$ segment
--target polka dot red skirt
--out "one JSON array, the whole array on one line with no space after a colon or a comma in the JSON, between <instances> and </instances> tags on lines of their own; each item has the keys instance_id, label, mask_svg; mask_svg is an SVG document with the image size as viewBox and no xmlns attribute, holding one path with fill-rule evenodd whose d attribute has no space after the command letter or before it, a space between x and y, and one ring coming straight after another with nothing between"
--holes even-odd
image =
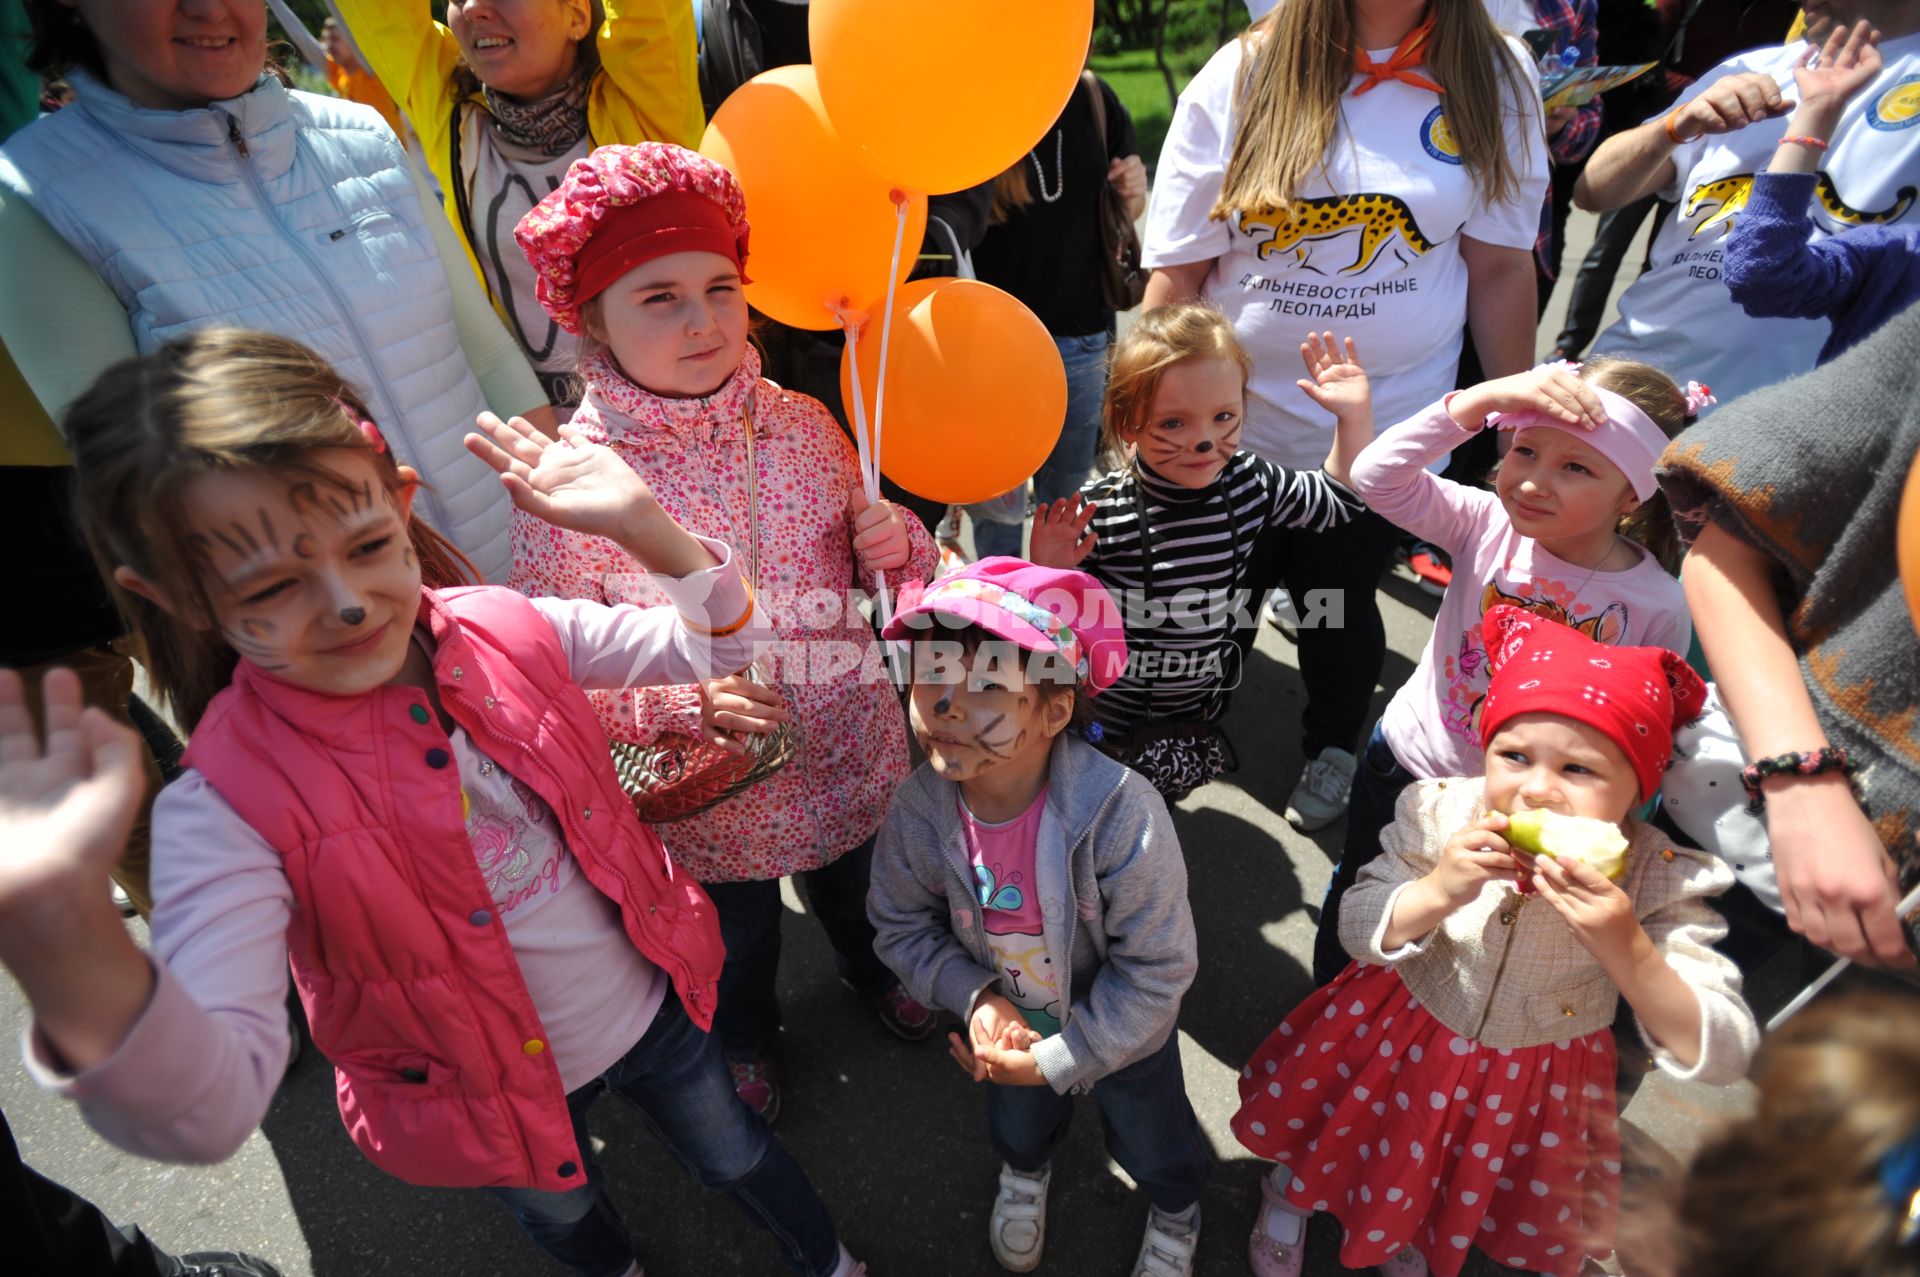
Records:
<instances>
[{"instance_id":1,"label":"polka dot red skirt","mask_svg":"<svg viewBox=\"0 0 1920 1277\"><path fill-rule=\"evenodd\" d=\"M1411 1242L1440 1277L1456 1277L1471 1246L1504 1264L1553 1277L1574 1277L1585 1254L1611 1250L1620 1193L1614 1044L1610 1028L1560 1043L1513 1049L1487 1048L1450 1030L1419 1005L1391 968L1354 964L1296 1008L1255 1054L1239 1082L1242 1103L1231 1125L1241 1144L1291 1171L1287 1197L1301 1210L1330 1211L1346 1230L1340 1258L1349 1269L1380 1264Z\"/></svg>"}]
</instances>

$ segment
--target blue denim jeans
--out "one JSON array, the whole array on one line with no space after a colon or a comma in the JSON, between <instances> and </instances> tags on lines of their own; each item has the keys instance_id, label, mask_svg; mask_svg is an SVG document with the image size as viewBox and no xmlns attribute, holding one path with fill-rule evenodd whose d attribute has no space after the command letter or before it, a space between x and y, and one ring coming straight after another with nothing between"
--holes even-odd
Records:
<instances>
[{"instance_id":1,"label":"blue denim jeans","mask_svg":"<svg viewBox=\"0 0 1920 1277\"><path fill-rule=\"evenodd\" d=\"M753 1059L767 1050L782 1021L776 986L784 910L778 879L706 884L714 904L726 950L713 1029L724 1055L731 1059ZM866 906L875 840L871 838L822 868L794 875L811 911L825 931L834 950L836 975L857 993L868 995L889 991L899 981L872 950L875 933Z\"/></svg>"},{"instance_id":2,"label":"blue denim jeans","mask_svg":"<svg viewBox=\"0 0 1920 1277\"><path fill-rule=\"evenodd\" d=\"M1083 336L1054 338L1066 371L1068 398L1062 432L1051 453L1033 477L1033 495L1036 505L1073 494L1087 481L1095 465L1107 368L1108 335L1104 332ZM982 557L999 554L1019 555L1022 525L976 519L973 527L975 550Z\"/></svg>"},{"instance_id":3,"label":"blue denim jeans","mask_svg":"<svg viewBox=\"0 0 1920 1277\"><path fill-rule=\"evenodd\" d=\"M1107 1151L1145 1191L1156 1208L1177 1214L1199 1200L1210 1171L1211 1153L1185 1091L1176 1030L1159 1051L1093 1083L1092 1095L1101 1112ZM1060 1095L1049 1087L988 1084L988 1124L994 1150L1005 1163L1021 1173L1037 1174L1047 1166L1053 1146L1067 1133L1073 1113L1073 1095Z\"/></svg>"},{"instance_id":4,"label":"blue denim jeans","mask_svg":"<svg viewBox=\"0 0 1920 1277\"><path fill-rule=\"evenodd\" d=\"M486 1190L509 1207L536 1244L582 1277L619 1277L636 1258L628 1233L606 1192L585 1128L585 1113L602 1091L614 1091L634 1105L651 1131L702 1185L728 1194L753 1223L772 1234L789 1268L808 1277L826 1277L838 1264L839 1244L832 1220L807 1177L755 1113L738 1099L716 1042L688 1019L677 997L670 993L645 1033L628 1053L598 1078L568 1095L568 1105L588 1183L565 1193L516 1187Z\"/></svg>"},{"instance_id":5,"label":"blue denim jeans","mask_svg":"<svg viewBox=\"0 0 1920 1277\"><path fill-rule=\"evenodd\" d=\"M1395 806L1402 791L1418 779L1400 763L1386 739L1380 723L1376 723L1356 765L1341 855L1323 901L1314 947L1312 975L1318 987L1327 984L1346 966L1349 956L1339 937L1339 911L1344 892L1354 884L1361 869L1381 854L1381 833L1392 822Z\"/></svg>"}]
</instances>

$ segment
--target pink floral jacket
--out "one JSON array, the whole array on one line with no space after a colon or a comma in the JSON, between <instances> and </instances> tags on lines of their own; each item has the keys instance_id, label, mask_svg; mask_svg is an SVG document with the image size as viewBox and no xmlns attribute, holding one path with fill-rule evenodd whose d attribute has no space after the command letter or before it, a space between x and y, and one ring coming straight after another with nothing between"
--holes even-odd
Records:
<instances>
[{"instance_id":1,"label":"pink floral jacket","mask_svg":"<svg viewBox=\"0 0 1920 1277\"><path fill-rule=\"evenodd\" d=\"M787 767L746 792L695 817L655 827L675 859L703 883L763 880L822 867L873 836L908 765L905 719L866 620L848 601L855 583L872 590L875 581L855 564L846 506L861 481L854 446L820 402L760 378L760 357L750 347L738 370L717 392L703 399L666 399L633 385L604 355L588 360L586 397L571 422L589 438L608 444L645 478L665 510L690 531L728 542L744 572L751 558L744 420L752 403L758 499L759 578L753 585L779 636L760 661L794 716L801 748ZM668 607L667 597L626 554L607 540L565 531L515 511L511 586L530 596L553 596ZM701 706L693 684L591 694L609 737L646 745L663 733L698 733ZM938 549L919 519L910 517L911 562L887 582L930 577Z\"/></svg>"}]
</instances>

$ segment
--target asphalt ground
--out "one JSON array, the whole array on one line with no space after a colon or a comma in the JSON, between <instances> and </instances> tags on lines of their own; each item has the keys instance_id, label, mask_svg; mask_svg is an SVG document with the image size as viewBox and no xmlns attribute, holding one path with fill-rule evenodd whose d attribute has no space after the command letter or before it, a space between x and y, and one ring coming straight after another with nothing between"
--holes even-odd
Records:
<instances>
[{"instance_id":1,"label":"asphalt ground","mask_svg":"<svg viewBox=\"0 0 1920 1277\"><path fill-rule=\"evenodd\" d=\"M311 1052L291 1070L260 1129L231 1160L208 1168L159 1165L122 1154L91 1133L74 1106L38 1089L18 1067L0 1069L0 1099L27 1162L177 1252L213 1246L248 1250L273 1260L288 1277L379 1277L424 1274L531 1277L561 1272L530 1245L505 1210L479 1192L412 1188L377 1171L351 1146L334 1107L332 1071ZM1283 1015L1312 989L1307 967L1318 905L1344 825L1305 837L1278 816L1302 765L1297 724L1303 697L1292 645L1265 628L1227 721L1243 767L1180 804L1174 818L1188 861L1203 962L1181 1016L1181 1046L1189 1093L1219 1161L1205 1199L1197 1273L1240 1274L1262 1168L1228 1133L1238 1068ZM781 988L787 1024L776 1052L787 1095L776 1131L822 1191L848 1244L876 1276L998 1274L985 1237L998 1167L985 1135L984 1094L954 1069L939 1041L900 1043L833 976L829 947L789 889ZM653 1140L634 1110L608 1096L591 1117L596 1152L648 1271L657 1276L783 1273L772 1245L721 1197L701 1190ZM1055 1161L1044 1273L1127 1274L1145 1221L1146 1201L1105 1157L1097 1112L1085 1102ZM1703 1129L1744 1101L1742 1087L1718 1092L1652 1080L1626 1109L1629 1128L1654 1159L1684 1157ZM1400 570L1380 591L1390 647L1379 687L1393 690L1409 675L1430 630L1434 603ZM1309 1233L1309 1277L1338 1273L1336 1229L1323 1217ZM12 982L0 980L0 1033L17 1042L26 1011ZM1576 218L1567 260L1577 264L1592 219ZM1543 330L1549 342L1562 312L1557 301Z\"/></svg>"}]
</instances>

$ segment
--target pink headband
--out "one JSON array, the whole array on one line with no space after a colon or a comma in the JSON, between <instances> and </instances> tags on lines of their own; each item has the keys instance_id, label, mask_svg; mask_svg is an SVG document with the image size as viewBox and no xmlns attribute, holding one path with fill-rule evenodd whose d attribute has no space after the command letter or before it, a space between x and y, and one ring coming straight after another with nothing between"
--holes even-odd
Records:
<instances>
[{"instance_id":1,"label":"pink headband","mask_svg":"<svg viewBox=\"0 0 1920 1277\"><path fill-rule=\"evenodd\" d=\"M1607 410L1608 422L1599 428L1585 429L1533 412L1496 414L1487 423L1497 429L1516 431L1536 427L1557 428L1586 441L1623 472L1639 501L1645 501L1658 490L1654 469L1670 440L1640 408L1622 396L1605 388L1592 387Z\"/></svg>"}]
</instances>

